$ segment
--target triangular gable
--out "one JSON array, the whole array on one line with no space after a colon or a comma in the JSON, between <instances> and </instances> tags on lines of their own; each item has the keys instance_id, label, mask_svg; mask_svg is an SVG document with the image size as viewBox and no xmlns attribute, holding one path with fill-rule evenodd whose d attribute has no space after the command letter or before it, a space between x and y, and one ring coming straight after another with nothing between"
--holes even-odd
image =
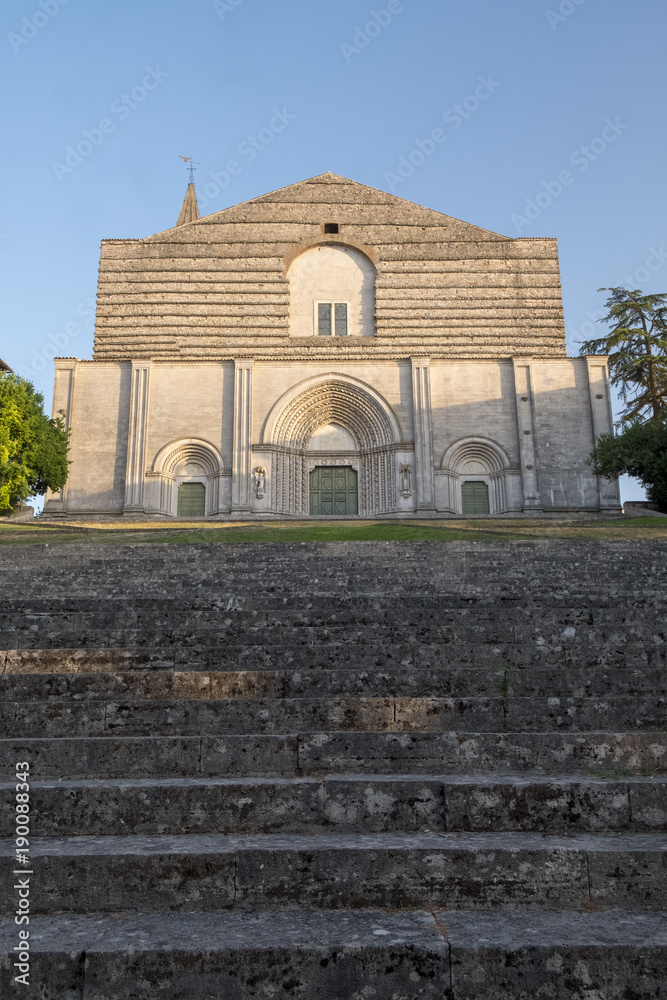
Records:
<instances>
[{"instance_id":1,"label":"triangular gable","mask_svg":"<svg viewBox=\"0 0 667 1000\"><path fill-rule=\"evenodd\" d=\"M146 241L167 236L172 233L178 241L196 238L192 228L239 222L266 221L266 218L253 218L252 206L301 204L308 205L358 205L374 210L374 224L427 226L443 228L443 239L455 239L459 241L507 241L507 237L463 221L383 191L333 173L327 173L292 184L203 217L191 223L147 237Z\"/></svg>"}]
</instances>

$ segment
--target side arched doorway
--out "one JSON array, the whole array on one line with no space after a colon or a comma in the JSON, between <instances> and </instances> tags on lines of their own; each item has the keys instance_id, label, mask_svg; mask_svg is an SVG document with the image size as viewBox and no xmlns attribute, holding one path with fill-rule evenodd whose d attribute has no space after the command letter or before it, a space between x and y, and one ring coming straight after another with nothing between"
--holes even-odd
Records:
<instances>
[{"instance_id":1,"label":"side arched doorway","mask_svg":"<svg viewBox=\"0 0 667 1000\"><path fill-rule=\"evenodd\" d=\"M231 483L230 472L226 469L223 455L215 446L205 440L190 438L171 442L163 447L155 457L151 471L147 475L152 484L150 505L147 509L151 512L171 516L199 518L229 510L229 488L222 485Z\"/></svg>"},{"instance_id":2,"label":"side arched doorway","mask_svg":"<svg viewBox=\"0 0 667 1000\"><path fill-rule=\"evenodd\" d=\"M442 484L442 502L439 508L468 516L481 516L500 513L520 508L520 471L512 467L506 452L495 442L485 438L471 437L461 439L450 446L444 454L437 474Z\"/></svg>"}]
</instances>

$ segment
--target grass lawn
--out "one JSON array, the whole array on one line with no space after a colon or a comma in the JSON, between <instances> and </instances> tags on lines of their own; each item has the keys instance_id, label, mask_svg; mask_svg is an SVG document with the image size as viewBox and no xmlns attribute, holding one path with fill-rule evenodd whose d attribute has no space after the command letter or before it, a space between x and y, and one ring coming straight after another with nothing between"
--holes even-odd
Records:
<instances>
[{"instance_id":1,"label":"grass lawn","mask_svg":"<svg viewBox=\"0 0 667 1000\"><path fill-rule=\"evenodd\" d=\"M553 520L530 518L459 520L433 519L418 521L325 521L244 523L234 522L182 522L70 521L27 524L0 520L0 545L82 542L131 543L203 543L383 541L496 541L562 539L667 541L667 518L648 517L620 517L607 520L578 519L574 518Z\"/></svg>"}]
</instances>

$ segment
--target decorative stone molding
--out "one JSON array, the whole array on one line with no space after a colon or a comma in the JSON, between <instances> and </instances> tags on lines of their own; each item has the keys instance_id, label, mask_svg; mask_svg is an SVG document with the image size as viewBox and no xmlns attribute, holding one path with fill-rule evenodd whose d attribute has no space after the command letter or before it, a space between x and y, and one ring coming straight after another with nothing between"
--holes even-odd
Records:
<instances>
[{"instance_id":1,"label":"decorative stone molding","mask_svg":"<svg viewBox=\"0 0 667 1000\"><path fill-rule=\"evenodd\" d=\"M305 241L293 247L283 255L283 267L285 276L296 258L306 251L318 246L332 246L347 247L361 251L377 268L378 264L378 257L374 248L353 239L334 235L328 235Z\"/></svg>"},{"instance_id":2,"label":"decorative stone molding","mask_svg":"<svg viewBox=\"0 0 667 1000\"><path fill-rule=\"evenodd\" d=\"M485 467L485 472L489 474L509 469L511 465L509 458L505 450L492 440L480 437L468 437L454 442L444 453L441 462L441 469L457 471L461 470L467 463L476 462Z\"/></svg>"},{"instance_id":3,"label":"decorative stone molding","mask_svg":"<svg viewBox=\"0 0 667 1000\"><path fill-rule=\"evenodd\" d=\"M149 402L151 361L131 361L130 407L129 414L124 507L123 513L138 513L144 511L144 477L146 438Z\"/></svg>"},{"instance_id":4,"label":"decorative stone molding","mask_svg":"<svg viewBox=\"0 0 667 1000\"><path fill-rule=\"evenodd\" d=\"M536 442L531 367L530 362L513 358L514 370L517 420L519 441L523 498L522 505L523 509L532 510L542 510L542 503L536 466Z\"/></svg>"},{"instance_id":5,"label":"decorative stone molding","mask_svg":"<svg viewBox=\"0 0 667 1000\"><path fill-rule=\"evenodd\" d=\"M609 389L607 358L598 356L587 356L586 359L593 439L596 444L599 437L610 432L613 425L613 417ZM600 508L609 508L614 509L620 507L620 499L619 484L617 480L611 481L597 478Z\"/></svg>"},{"instance_id":6,"label":"decorative stone molding","mask_svg":"<svg viewBox=\"0 0 667 1000\"><path fill-rule=\"evenodd\" d=\"M253 363L252 359L240 359L235 361L234 419L233 446L232 511L238 514L250 513L251 508L250 492L251 488L251 444Z\"/></svg>"},{"instance_id":7,"label":"decorative stone molding","mask_svg":"<svg viewBox=\"0 0 667 1000\"><path fill-rule=\"evenodd\" d=\"M434 470L431 407L430 376L430 358L414 357L412 361L413 414L415 449L415 470L417 509L433 510L435 506Z\"/></svg>"}]
</instances>

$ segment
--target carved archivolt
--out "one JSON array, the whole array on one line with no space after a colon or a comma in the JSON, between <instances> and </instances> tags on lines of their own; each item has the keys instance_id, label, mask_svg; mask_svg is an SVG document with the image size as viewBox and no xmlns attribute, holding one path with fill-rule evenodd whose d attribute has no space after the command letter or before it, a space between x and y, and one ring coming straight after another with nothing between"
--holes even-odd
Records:
<instances>
[{"instance_id":1,"label":"carved archivolt","mask_svg":"<svg viewBox=\"0 0 667 1000\"><path fill-rule=\"evenodd\" d=\"M191 462L203 466L207 475L214 475L225 470L224 456L215 446L202 439L190 438L172 442L166 445L159 451L154 460L151 471L160 474L173 475L175 468L185 462Z\"/></svg>"},{"instance_id":2,"label":"carved archivolt","mask_svg":"<svg viewBox=\"0 0 667 1000\"><path fill-rule=\"evenodd\" d=\"M489 439L474 437L470 437L458 441L451 445L444 454L441 463L441 468L458 472L464 469L466 465L477 464L484 467L485 473L490 474L510 468L510 463L507 455L501 447Z\"/></svg>"},{"instance_id":3,"label":"carved archivolt","mask_svg":"<svg viewBox=\"0 0 667 1000\"><path fill-rule=\"evenodd\" d=\"M274 474L272 478L272 506L276 511L304 515L308 513L309 472L316 464L348 464L358 470L359 494L359 513L370 515L393 512L397 507L397 494L395 448L401 440L400 427L391 407L376 390L357 379L336 372L308 380L294 387L277 402L268 417L262 434L262 445L274 452ZM354 439L359 452L348 456L331 454L318 461L307 450L309 439L318 428L327 423L336 423L345 427Z\"/></svg>"},{"instance_id":4,"label":"carved archivolt","mask_svg":"<svg viewBox=\"0 0 667 1000\"><path fill-rule=\"evenodd\" d=\"M274 444L303 449L315 430L326 423L339 423L351 433L360 449L387 447L399 442L401 437L398 421L389 404L376 390L357 379L336 372L300 382L277 401L267 419L263 432L262 444Z\"/></svg>"}]
</instances>

